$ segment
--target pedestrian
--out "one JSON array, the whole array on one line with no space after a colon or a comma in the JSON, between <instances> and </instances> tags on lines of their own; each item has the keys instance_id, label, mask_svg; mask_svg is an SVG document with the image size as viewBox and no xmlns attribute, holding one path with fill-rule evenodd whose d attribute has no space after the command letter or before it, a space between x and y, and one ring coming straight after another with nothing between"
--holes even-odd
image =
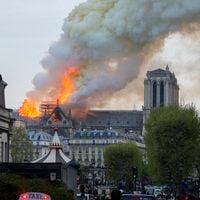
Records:
<instances>
[{"instance_id":1,"label":"pedestrian","mask_svg":"<svg viewBox=\"0 0 200 200\"><path fill-rule=\"evenodd\" d=\"M101 200L105 200L105 196L104 193L101 197Z\"/></svg>"},{"instance_id":2,"label":"pedestrian","mask_svg":"<svg viewBox=\"0 0 200 200\"><path fill-rule=\"evenodd\" d=\"M111 200L110 195L107 194L105 198L105 200L110 200L110 198Z\"/></svg>"},{"instance_id":3,"label":"pedestrian","mask_svg":"<svg viewBox=\"0 0 200 200\"><path fill-rule=\"evenodd\" d=\"M121 196L122 196L121 192L118 190L113 190L111 193L111 200L121 200Z\"/></svg>"}]
</instances>

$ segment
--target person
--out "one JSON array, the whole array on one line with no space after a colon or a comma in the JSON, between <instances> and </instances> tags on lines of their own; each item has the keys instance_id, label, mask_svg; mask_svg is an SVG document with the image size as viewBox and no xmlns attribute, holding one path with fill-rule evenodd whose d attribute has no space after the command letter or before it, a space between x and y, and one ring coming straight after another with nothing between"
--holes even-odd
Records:
<instances>
[{"instance_id":1,"label":"person","mask_svg":"<svg viewBox=\"0 0 200 200\"><path fill-rule=\"evenodd\" d=\"M111 193L111 200L121 200L121 196L122 196L121 192L118 190L113 190Z\"/></svg>"},{"instance_id":2,"label":"person","mask_svg":"<svg viewBox=\"0 0 200 200\"><path fill-rule=\"evenodd\" d=\"M161 192L157 197L156 199L159 200L165 200L166 199L165 195L161 190Z\"/></svg>"},{"instance_id":3,"label":"person","mask_svg":"<svg viewBox=\"0 0 200 200\"><path fill-rule=\"evenodd\" d=\"M80 185L80 189L81 197L80 195L81 199L85 199L85 187L82 183L82 185Z\"/></svg>"},{"instance_id":4,"label":"person","mask_svg":"<svg viewBox=\"0 0 200 200\"><path fill-rule=\"evenodd\" d=\"M101 200L105 200L105 196L104 193L101 197Z\"/></svg>"},{"instance_id":5,"label":"person","mask_svg":"<svg viewBox=\"0 0 200 200\"><path fill-rule=\"evenodd\" d=\"M79 189L81 193L85 193L85 187L82 183L79 187Z\"/></svg>"},{"instance_id":6,"label":"person","mask_svg":"<svg viewBox=\"0 0 200 200\"><path fill-rule=\"evenodd\" d=\"M105 200L110 200L111 199L109 194L108 193L105 197Z\"/></svg>"}]
</instances>

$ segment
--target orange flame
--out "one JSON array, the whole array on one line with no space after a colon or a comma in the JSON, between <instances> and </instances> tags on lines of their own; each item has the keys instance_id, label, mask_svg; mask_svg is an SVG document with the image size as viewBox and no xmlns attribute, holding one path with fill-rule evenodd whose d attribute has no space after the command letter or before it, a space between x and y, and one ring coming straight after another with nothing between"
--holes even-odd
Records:
<instances>
[{"instance_id":1,"label":"orange flame","mask_svg":"<svg viewBox=\"0 0 200 200\"><path fill-rule=\"evenodd\" d=\"M25 99L23 103L22 104L22 105L18 111L20 116L27 117L39 117L40 115L40 114L37 103L32 101L28 99Z\"/></svg>"},{"instance_id":2,"label":"orange flame","mask_svg":"<svg viewBox=\"0 0 200 200\"><path fill-rule=\"evenodd\" d=\"M76 77L80 76L80 69L72 67L66 70L68 71L65 71L64 76L61 82L61 86L58 97L57 98L62 105L63 103L68 101L69 99L69 98L75 90L76 89L75 85L73 81Z\"/></svg>"},{"instance_id":3,"label":"orange flame","mask_svg":"<svg viewBox=\"0 0 200 200\"><path fill-rule=\"evenodd\" d=\"M80 69L75 67L70 67L72 68L68 68L64 73L64 76L61 81L60 89L58 89L57 99L59 100L59 103L63 104L63 103L68 101L69 99L69 98L75 90L76 88L74 81L74 79L80 76ZM22 105L18 111L20 116L27 117L38 117L42 114L39 111L39 104L29 99L25 99Z\"/></svg>"}]
</instances>

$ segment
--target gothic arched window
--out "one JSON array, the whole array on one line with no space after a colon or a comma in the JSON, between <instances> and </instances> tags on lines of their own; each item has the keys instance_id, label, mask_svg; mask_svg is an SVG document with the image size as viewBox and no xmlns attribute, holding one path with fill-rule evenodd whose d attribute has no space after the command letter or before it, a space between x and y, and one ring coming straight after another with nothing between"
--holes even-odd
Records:
<instances>
[{"instance_id":1,"label":"gothic arched window","mask_svg":"<svg viewBox=\"0 0 200 200\"><path fill-rule=\"evenodd\" d=\"M155 80L153 83L153 107L156 107L157 103L157 85Z\"/></svg>"},{"instance_id":2,"label":"gothic arched window","mask_svg":"<svg viewBox=\"0 0 200 200\"><path fill-rule=\"evenodd\" d=\"M163 81L161 81L160 86L160 106L163 107L164 105L164 85Z\"/></svg>"}]
</instances>

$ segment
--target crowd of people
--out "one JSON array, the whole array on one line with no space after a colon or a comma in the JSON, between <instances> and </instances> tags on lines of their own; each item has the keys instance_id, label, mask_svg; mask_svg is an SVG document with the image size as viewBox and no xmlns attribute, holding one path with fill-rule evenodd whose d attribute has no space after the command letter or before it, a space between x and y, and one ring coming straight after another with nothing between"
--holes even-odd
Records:
<instances>
[{"instance_id":1,"label":"crowd of people","mask_svg":"<svg viewBox=\"0 0 200 200\"><path fill-rule=\"evenodd\" d=\"M200 199L191 194L184 192L186 193L181 192L180 195L176 195L173 193L171 193L167 195L165 193L161 192L158 196L149 195L153 197L152 198L148 197L149 200L198 200ZM99 196L97 195L95 195L92 199L94 198L94 200L121 200L123 192L121 192L121 190L114 189L110 192L105 192ZM84 185L80 185L80 189L79 187L80 193L80 197L82 197L84 198L80 198L80 200L85 200L84 195L85 197L85 187ZM142 194L140 195L144 195L146 194ZM147 199L147 197L144 198ZM134 196L133 199L134 200Z\"/></svg>"},{"instance_id":2,"label":"crowd of people","mask_svg":"<svg viewBox=\"0 0 200 200\"><path fill-rule=\"evenodd\" d=\"M121 198L122 194L120 190L112 190L110 194L107 194L105 193L100 196L96 196L95 199L96 200L121 200ZM80 185L80 189L79 187L80 193L80 200L82 195L83 198L85 194L85 187L84 185Z\"/></svg>"}]
</instances>

